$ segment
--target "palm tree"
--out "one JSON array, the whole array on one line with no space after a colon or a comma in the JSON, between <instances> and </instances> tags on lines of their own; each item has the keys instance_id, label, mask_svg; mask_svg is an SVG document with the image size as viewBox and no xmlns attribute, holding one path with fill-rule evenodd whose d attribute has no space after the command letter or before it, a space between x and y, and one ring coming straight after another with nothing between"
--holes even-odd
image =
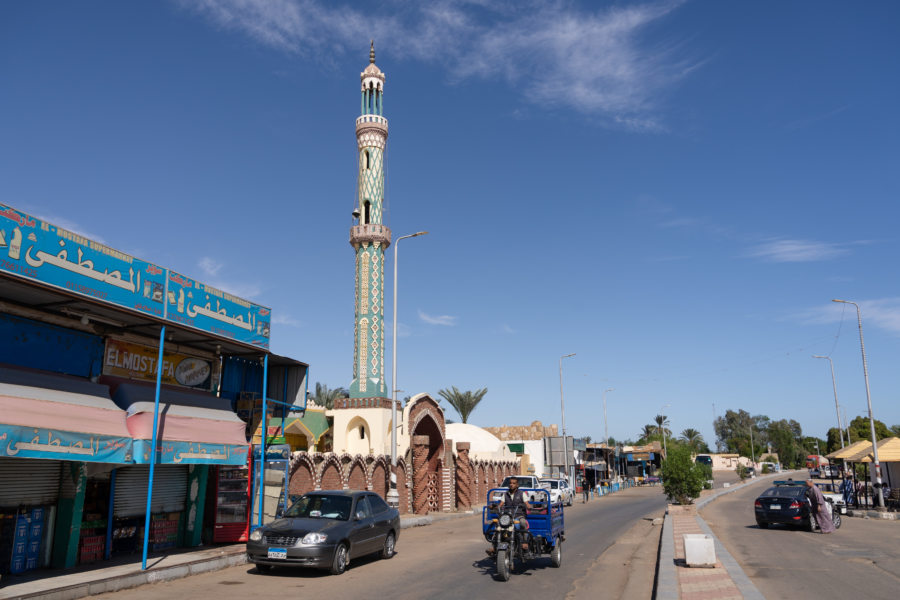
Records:
<instances>
[{"instance_id":1,"label":"palm tree","mask_svg":"<svg viewBox=\"0 0 900 600\"><path fill-rule=\"evenodd\" d=\"M462 392L452 385L452 390L442 389L438 392L441 397L447 400L450 405L458 412L463 423L467 423L468 418L471 413L486 394L488 390L486 387L479 390Z\"/></svg>"},{"instance_id":2,"label":"palm tree","mask_svg":"<svg viewBox=\"0 0 900 600\"><path fill-rule=\"evenodd\" d=\"M671 437L671 431L667 427L670 423L667 416L663 415L656 415L654 418L657 427L658 433L667 437Z\"/></svg>"},{"instance_id":3,"label":"palm tree","mask_svg":"<svg viewBox=\"0 0 900 600\"><path fill-rule=\"evenodd\" d=\"M317 382L315 386L315 392L312 399L316 404L330 410L333 409L334 403L335 400L348 397L350 393L345 389L340 387L332 389L329 389L327 385Z\"/></svg>"},{"instance_id":4,"label":"palm tree","mask_svg":"<svg viewBox=\"0 0 900 600\"><path fill-rule=\"evenodd\" d=\"M644 426L643 430L640 435L640 440L648 440L652 436L657 434L658 430L656 426L652 424L649 424Z\"/></svg>"},{"instance_id":5,"label":"palm tree","mask_svg":"<svg viewBox=\"0 0 900 600\"><path fill-rule=\"evenodd\" d=\"M692 451L692 452L697 453L704 440L700 432L692 428L687 428L681 432L681 439L688 444Z\"/></svg>"}]
</instances>

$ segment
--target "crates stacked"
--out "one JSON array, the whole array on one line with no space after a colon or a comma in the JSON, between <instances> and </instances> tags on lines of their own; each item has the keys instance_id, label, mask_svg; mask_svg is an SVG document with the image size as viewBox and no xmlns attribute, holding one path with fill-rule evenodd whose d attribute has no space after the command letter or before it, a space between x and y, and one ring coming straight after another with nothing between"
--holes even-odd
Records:
<instances>
[{"instance_id":1,"label":"crates stacked","mask_svg":"<svg viewBox=\"0 0 900 600\"><path fill-rule=\"evenodd\" d=\"M81 527L79 546L79 563L84 564L96 562L103 559L105 554L106 520L95 519L94 520L82 522Z\"/></svg>"},{"instance_id":2,"label":"crates stacked","mask_svg":"<svg viewBox=\"0 0 900 600\"><path fill-rule=\"evenodd\" d=\"M180 513L169 513L171 514L153 515L151 523L151 537L150 539L152 550L157 551L176 547Z\"/></svg>"},{"instance_id":3,"label":"crates stacked","mask_svg":"<svg viewBox=\"0 0 900 600\"><path fill-rule=\"evenodd\" d=\"M10 565L10 573L16 574L35 569L40 565L40 559L45 522L45 510L42 506L29 510L23 510L18 513L15 522Z\"/></svg>"}]
</instances>

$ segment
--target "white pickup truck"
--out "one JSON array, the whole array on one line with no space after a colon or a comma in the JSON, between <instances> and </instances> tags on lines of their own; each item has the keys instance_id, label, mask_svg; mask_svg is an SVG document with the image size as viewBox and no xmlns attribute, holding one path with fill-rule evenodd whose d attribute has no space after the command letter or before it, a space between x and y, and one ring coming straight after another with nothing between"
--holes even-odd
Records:
<instances>
[{"instance_id":1,"label":"white pickup truck","mask_svg":"<svg viewBox=\"0 0 900 600\"><path fill-rule=\"evenodd\" d=\"M491 502L499 502L502 498L503 491L508 490L509 484L509 480L514 477L518 480L519 488L524 490L531 489L547 489L549 492L549 485L541 482L537 477L529 475L518 475L514 476L509 476L504 479L500 486L493 494L491 498ZM527 501L535 501L536 492L525 492Z\"/></svg>"}]
</instances>

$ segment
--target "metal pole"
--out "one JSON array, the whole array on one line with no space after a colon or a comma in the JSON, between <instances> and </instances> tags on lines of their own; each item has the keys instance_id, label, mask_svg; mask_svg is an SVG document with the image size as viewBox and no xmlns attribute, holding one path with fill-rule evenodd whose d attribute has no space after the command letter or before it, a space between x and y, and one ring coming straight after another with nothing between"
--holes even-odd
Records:
<instances>
[{"instance_id":1,"label":"metal pole","mask_svg":"<svg viewBox=\"0 0 900 600\"><path fill-rule=\"evenodd\" d=\"M667 407L671 407L671 404L667 404L662 406L660 411L663 418L661 425L660 424L661 434L663 439L664 451L664 455L667 461L667 448L665 426L665 415L661 413L663 413Z\"/></svg>"},{"instance_id":2,"label":"metal pole","mask_svg":"<svg viewBox=\"0 0 900 600\"><path fill-rule=\"evenodd\" d=\"M397 458L397 394L398 390L397 381L397 333L398 329L397 320L398 274L398 260L399 242L404 239L420 236L429 233L426 231L422 231L403 236L396 239L394 247L393 307L392 342L391 419L391 461L390 488L387 494L387 501L389 505L395 508L399 506L399 494L397 488L397 478L396 474Z\"/></svg>"},{"instance_id":3,"label":"metal pole","mask_svg":"<svg viewBox=\"0 0 900 600\"><path fill-rule=\"evenodd\" d=\"M751 466L755 466L755 453L753 445L753 421L751 416L750 429L750 438L751 460Z\"/></svg>"},{"instance_id":4,"label":"metal pole","mask_svg":"<svg viewBox=\"0 0 900 600\"><path fill-rule=\"evenodd\" d=\"M566 480L571 482L569 478L568 448L565 421L565 414L563 390L562 369L562 359L565 358L575 356L575 353L560 356L559 363L560 397L561 401L561 418L562 432L564 451L564 458L565 476Z\"/></svg>"},{"instance_id":5,"label":"metal pole","mask_svg":"<svg viewBox=\"0 0 900 600\"><path fill-rule=\"evenodd\" d=\"M610 391L614 391L615 388L609 388L604 390L602 398L603 398L604 424L604 430L606 441L607 449L609 446L608 421L607 414L606 393Z\"/></svg>"},{"instance_id":6,"label":"metal pole","mask_svg":"<svg viewBox=\"0 0 900 600\"><path fill-rule=\"evenodd\" d=\"M258 499L259 504L257 526L260 527L263 525L263 515L265 471L265 457L267 430L268 423L267 414L267 385L268 363L268 353L264 355L264 366L262 386L262 404L261 427L260 461L259 466L259 476Z\"/></svg>"},{"instance_id":7,"label":"metal pole","mask_svg":"<svg viewBox=\"0 0 900 600\"><path fill-rule=\"evenodd\" d=\"M860 308L858 304L854 302L842 300L833 300L834 302L847 303L852 304L856 307L857 315L865 383L867 398L868 413L870 422L870 430L873 447L873 455L874 473L877 485L877 489L873 494L877 500L877 506L878 510L885 510L885 505L882 490L882 484L881 469L880 465L871 399L864 342Z\"/></svg>"},{"instance_id":8,"label":"metal pole","mask_svg":"<svg viewBox=\"0 0 900 600\"><path fill-rule=\"evenodd\" d=\"M150 533L151 509L153 486L157 456L158 432L159 407L164 350L165 334L166 325L162 325L160 334L154 406L153 426L151 444L149 478L147 496L142 555L142 570L147 570L147 558ZM167 293L164 293L164 307L168 304ZM166 278L166 288L168 281L168 272Z\"/></svg>"},{"instance_id":9,"label":"metal pole","mask_svg":"<svg viewBox=\"0 0 900 600\"><path fill-rule=\"evenodd\" d=\"M836 412L838 421L841 446L842 450L845 446L844 441L844 434L837 394L836 389L836 382L832 358L828 356L813 355L814 358L827 359L830 364L834 395Z\"/></svg>"}]
</instances>

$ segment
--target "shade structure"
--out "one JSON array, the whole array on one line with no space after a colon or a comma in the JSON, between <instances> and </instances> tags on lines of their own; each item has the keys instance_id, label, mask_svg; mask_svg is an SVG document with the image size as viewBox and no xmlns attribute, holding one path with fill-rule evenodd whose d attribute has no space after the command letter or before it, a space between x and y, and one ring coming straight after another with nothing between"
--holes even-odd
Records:
<instances>
[{"instance_id":1,"label":"shade structure","mask_svg":"<svg viewBox=\"0 0 900 600\"><path fill-rule=\"evenodd\" d=\"M126 425L126 413L111 401L108 387L79 378L23 369L0 367L0 454L11 457L71 460L93 462L132 463L133 443Z\"/></svg>"},{"instance_id":2,"label":"shade structure","mask_svg":"<svg viewBox=\"0 0 900 600\"><path fill-rule=\"evenodd\" d=\"M246 425L229 409L225 409L226 402L210 394L185 390L165 388L160 393L158 457L159 463L188 464L224 464L245 465L249 448L244 431ZM126 425L134 441L134 459L136 463L149 463L151 458L154 403L154 387L143 383L123 382L116 385L112 395L114 403L127 411Z\"/></svg>"},{"instance_id":3,"label":"shade structure","mask_svg":"<svg viewBox=\"0 0 900 600\"><path fill-rule=\"evenodd\" d=\"M880 462L893 462L900 461L900 438L894 437L879 440L877 444ZM874 456L872 450L872 444L868 441L866 447L846 459L850 462L854 462L869 463L874 461Z\"/></svg>"},{"instance_id":4,"label":"shade structure","mask_svg":"<svg viewBox=\"0 0 900 600\"><path fill-rule=\"evenodd\" d=\"M864 449L871 448L871 442L864 440L860 440L827 455L825 457L834 460L846 460L848 457L853 455Z\"/></svg>"},{"instance_id":5,"label":"shade structure","mask_svg":"<svg viewBox=\"0 0 900 600\"><path fill-rule=\"evenodd\" d=\"M318 443L322 436L328 432L331 428L326 416L323 412L317 411L307 411L302 418L289 418L285 424L284 433L305 435L312 438L313 444ZM270 421L270 426L276 424L277 418Z\"/></svg>"}]
</instances>

